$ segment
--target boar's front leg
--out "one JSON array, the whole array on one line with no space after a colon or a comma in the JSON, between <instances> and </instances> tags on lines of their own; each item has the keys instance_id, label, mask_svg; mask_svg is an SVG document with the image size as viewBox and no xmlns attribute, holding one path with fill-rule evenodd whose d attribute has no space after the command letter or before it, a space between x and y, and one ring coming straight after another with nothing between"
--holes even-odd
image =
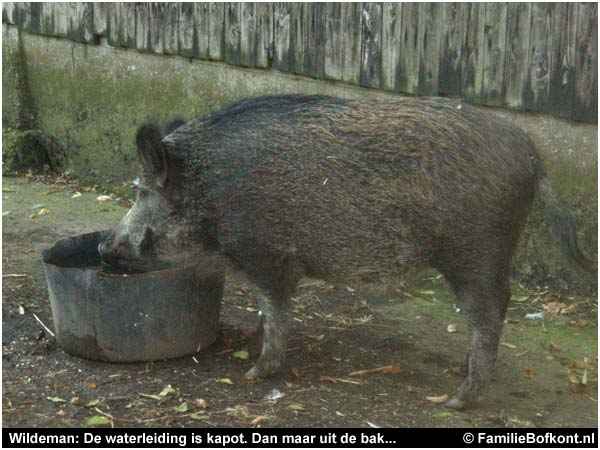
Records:
<instances>
[{"instance_id":1,"label":"boar's front leg","mask_svg":"<svg viewBox=\"0 0 600 450\"><path fill-rule=\"evenodd\" d=\"M253 281L267 294L259 297L258 305L262 313L262 346L260 356L254 367L245 374L248 379L265 378L278 372L282 367L285 357L287 337L287 324L286 315L290 298L293 294L302 275L301 266L294 261L292 257L274 257L270 255L250 258L253 264L243 265L243 269Z\"/></svg>"}]
</instances>

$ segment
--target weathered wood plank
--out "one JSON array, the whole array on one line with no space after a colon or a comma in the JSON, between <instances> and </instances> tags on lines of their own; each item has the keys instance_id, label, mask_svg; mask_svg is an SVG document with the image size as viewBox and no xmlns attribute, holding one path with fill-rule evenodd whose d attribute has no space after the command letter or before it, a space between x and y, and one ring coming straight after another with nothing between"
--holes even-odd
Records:
<instances>
[{"instance_id":1,"label":"weathered wood plank","mask_svg":"<svg viewBox=\"0 0 600 450\"><path fill-rule=\"evenodd\" d=\"M107 23L108 3L99 3L95 2L97 3L93 3L93 32L95 36L104 36L107 32Z\"/></svg>"},{"instance_id":2,"label":"weathered wood plank","mask_svg":"<svg viewBox=\"0 0 600 450\"><path fill-rule=\"evenodd\" d=\"M463 84L462 91L465 98L475 103L479 102L482 90L483 74L483 61L482 48L484 40L484 25L485 4L481 3L470 3L469 9L468 19L466 27L467 31L465 48L463 54L462 71L462 80Z\"/></svg>"},{"instance_id":3,"label":"weathered wood plank","mask_svg":"<svg viewBox=\"0 0 600 450\"><path fill-rule=\"evenodd\" d=\"M209 12L210 4L208 3L194 3L194 11L196 31L195 39L197 51L192 55L201 59L209 59L210 35L210 10Z\"/></svg>"},{"instance_id":4,"label":"weathered wood plank","mask_svg":"<svg viewBox=\"0 0 600 450\"><path fill-rule=\"evenodd\" d=\"M175 3L166 3L163 8L161 20L163 27L163 33L162 37L163 47L163 52L166 54L178 54L179 26L179 5Z\"/></svg>"},{"instance_id":5,"label":"weathered wood plank","mask_svg":"<svg viewBox=\"0 0 600 450\"><path fill-rule=\"evenodd\" d=\"M43 6L44 6L42 2L29 2L29 18L28 25L26 29L29 33L40 34L41 32L41 25Z\"/></svg>"},{"instance_id":6,"label":"weathered wood plank","mask_svg":"<svg viewBox=\"0 0 600 450\"><path fill-rule=\"evenodd\" d=\"M125 47L136 48L136 38L135 33L136 29L135 24L135 4L131 3L108 3L107 28L107 41L109 45L116 47L121 46ZM132 32L133 36L130 37L129 32L129 22L131 14L133 17L133 23Z\"/></svg>"},{"instance_id":7,"label":"weathered wood plank","mask_svg":"<svg viewBox=\"0 0 600 450\"><path fill-rule=\"evenodd\" d=\"M14 18L15 24L19 29L24 30L29 30L31 21L31 4L28 2L16 2L15 5L15 9L13 14Z\"/></svg>"},{"instance_id":8,"label":"weathered wood plank","mask_svg":"<svg viewBox=\"0 0 600 450\"><path fill-rule=\"evenodd\" d=\"M344 47L342 51L343 53L343 69L342 78L345 82L357 85L361 84L360 83L362 53L362 7L361 3L347 3L342 3L342 26Z\"/></svg>"},{"instance_id":9,"label":"weathered wood plank","mask_svg":"<svg viewBox=\"0 0 600 450\"><path fill-rule=\"evenodd\" d=\"M179 4L179 26L178 30L179 38L179 53L181 56L189 58L198 55L197 40L196 17L194 13L195 11L195 4L190 2L183 2Z\"/></svg>"},{"instance_id":10,"label":"weathered wood plank","mask_svg":"<svg viewBox=\"0 0 600 450\"><path fill-rule=\"evenodd\" d=\"M123 24L122 30L123 34L122 38L124 41L124 46L131 48L136 48L136 3L123 3L121 11L121 20Z\"/></svg>"},{"instance_id":11,"label":"weathered wood plank","mask_svg":"<svg viewBox=\"0 0 600 450\"><path fill-rule=\"evenodd\" d=\"M554 13L554 18L552 30L552 48L549 87L549 109L553 115L560 117L571 117L572 113L573 99L575 95L575 48L577 24L577 3L557 3Z\"/></svg>"},{"instance_id":12,"label":"weathered wood plank","mask_svg":"<svg viewBox=\"0 0 600 450\"><path fill-rule=\"evenodd\" d=\"M442 33L440 48L438 88L439 92L446 94L460 95L462 88L462 53L466 43L466 30L465 26L468 18L468 4L464 3L453 3L447 2L442 5L443 12L442 14L443 18L441 23Z\"/></svg>"},{"instance_id":13,"label":"weathered wood plank","mask_svg":"<svg viewBox=\"0 0 600 450\"><path fill-rule=\"evenodd\" d=\"M420 95L433 96L438 94L439 64L439 57L442 33L442 29L440 26L443 11L441 3L429 3L421 3L421 18L419 28L419 38L421 42L420 47L418 91Z\"/></svg>"},{"instance_id":14,"label":"weathered wood plank","mask_svg":"<svg viewBox=\"0 0 600 450\"><path fill-rule=\"evenodd\" d=\"M401 19L402 3L383 3L382 33L382 43L381 78L382 82L381 87L388 90L396 90L398 87L399 56L400 57L402 41L401 38Z\"/></svg>"},{"instance_id":15,"label":"weathered wood plank","mask_svg":"<svg viewBox=\"0 0 600 450\"><path fill-rule=\"evenodd\" d=\"M231 64L239 64L240 58L240 36L241 8L239 3L232 3L225 4L224 40L224 60Z\"/></svg>"},{"instance_id":16,"label":"weathered wood plank","mask_svg":"<svg viewBox=\"0 0 600 450\"><path fill-rule=\"evenodd\" d=\"M414 94L418 93L420 56L420 49L421 41L419 37L420 8L418 3L405 3L402 5L401 18L401 35L402 49L400 53L398 68L398 89L402 92Z\"/></svg>"},{"instance_id":17,"label":"weathered wood plank","mask_svg":"<svg viewBox=\"0 0 600 450\"><path fill-rule=\"evenodd\" d=\"M483 64L483 74L481 98L482 103L489 105L501 106L504 101L504 79L505 73L504 69L506 46L507 14L508 9L506 3L485 3L483 53L482 51Z\"/></svg>"},{"instance_id":18,"label":"weathered wood plank","mask_svg":"<svg viewBox=\"0 0 600 450\"><path fill-rule=\"evenodd\" d=\"M209 5L208 15L209 14L208 20L209 26L209 46L208 53L209 59L216 60L223 60L224 44L224 33L225 11L225 3L217 3L211 2Z\"/></svg>"},{"instance_id":19,"label":"weathered wood plank","mask_svg":"<svg viewBox=\"0 0 600 450\"><path fill-rule=\"evenodd\" d=\"M55 4L51 2L44 2L42 8L41 14L40 29L40 33L44 35L51 36L55 36Z\"/></svg>"},{"instance_id":20,"label":"weathered wood plank","mask_svg":"<svg viewBox=\"0 0 600 450\"><path fill-rule=\"evenodd\" d=\"M324 78L325 56L325 17L326 7L325 3L315 3L308 3L307 18L307 36L306 40L307 50L305 53L305 74L312 77L321 79Z\"/></svg>"},{"instance_id":21,"label":"weathered wood plank","mask_svg":"<svg viewBox=\"0 0 600 450\"><path fill-rule=\"evenodd\" d=\"M324 76L326 79L337 80L342 80L343 74L343 54L342 50L344 46L343 37L343 25L342 4L338 2L334 3L328 2L325 8L325 23Z\"/></svg>"},{"instance_id":22,"label":"weathered wood plank","mask_svg":"<svg viewBox=\"0 0 600 450\"><path fill-rule=\"evenodd\" d=\"M290 37L291 15L291 8L290 3L275 3L273 10L273 67L278 70L283 71L290 71Z\"/></svg>"},{"instance_id":23,"label":"weathered wood plank","mask_svg":"<svg viewBox=\"0 0 600 450\"><path fill-rule=\"evenodd\" d=\"M14 14L16 9L15 6L15 2L2 2L2 21L3 23L7 23L13 25L15 24L15 19Z\"/></svg>"},{"instance_id":24,"label":"weathered wood plank","mask_svg":"<svg viewBox=\"0 0 600 450\"><path fill-rule=\"evenodd\" d=\"M292 3L290 13L291 11L290 44L290 71L297 74L305 74L305 57L308 22L308 11L307 13L308 4L304 3Z\"/></svg>"},{"instance_id":25,"label":"weathered wood plank","mask_svg":"<svg viewBox=\"0 0 600 450\"><path fill-rule=\"evenodd\" d=\"M239 64L248 67L253 67L253 60L255 55L256 41L256 10L254 2L245 2L240 5L241 10L240 31L240 53Z\"/></svg>"},{"instance_id":26,"label":"weathered wood plank","mask_svg":"<svg viewBox=\"0 0 600 450\"><path fill-rule=\"evenodd\" d=\"M531 13L531 3L511 3L508 5L507 24L507 42L505 62L505 85L504 104L511 108L520 109L524 107L524 99L528 78L529 56L529 44Z\"/></svg>"},{"instance_id":27,"label":"weathered wood plank","mask_svg":"<svg viewBox=\"0 0 600 450\"><path fill-rule=\"evenodd\" d=\"M381 63L382 53L381 49L382 17L383 9L381 3L372 3L363 3L363 7L362 11L363 15L362 57L361 70L361 85L366 87L377 88L381 87Z\"/></svg>"},{"instance_id":28,"label":"weathered wood plank","mask_svg":"<svg viewBox=\"0 0 600 450\"><path fill-rule=\"evenodd\" d=\"M524 100L524 106L528 109L539 111L548 111L549 107L548 97L549 95L549 73L551 61L551 47L554 4L544 3L533 3L531 13L528 79Z\"/></svg>"},{"instance_id":29,"label":"weathered wood plank","mask_svg":"<svg viewBox=\"0 0 600 450\"><path fill-rule=\"evenodd\" d=\"M272 25L273 11L273 5L268 3L260 2L262 3L256 3L256 40L255 38L256 44L254 55L253 66L259 68L267 68L272 64L273 50L273 29Z\"/></svg>"},{"instance_id":30,"label":"weathered wood plank","mask_svg":"<svg viewBox=\"0 0 600 450\"><path fill-rule=\"evenodd\" d=\"M576 75L575 86L575 95L573 105L573 112L572 117L577 120L597 121L598 95L598 20L597 15L598 3L578 3L576 46L576 60L575 71Z\"/></svg>"}]
</instances>

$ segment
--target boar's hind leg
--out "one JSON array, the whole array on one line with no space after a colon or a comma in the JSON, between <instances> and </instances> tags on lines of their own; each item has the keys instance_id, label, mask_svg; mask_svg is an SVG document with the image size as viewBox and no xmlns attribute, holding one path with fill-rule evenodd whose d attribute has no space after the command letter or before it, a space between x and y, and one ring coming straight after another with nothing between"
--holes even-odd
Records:
<instances>
[{"instance_id":1,"label":"boar's hind leg","mask_svg":"<svg viewBox=\"0 0 600 450\"><path fill-rule=\"evenodd\" d=\"M453 398L446 403L447 407L454 409L463 409L471 403L477 402L483 394L491 376L495 363L506 310L510 297L508 274L508 263L502 263L486 270L479 266L478 270L466 271L463 265L460 275L446 274L449 281L457 294L471 330L471 344L466 365L467 373L466 378Z\"/></svg>"},{"instance_id":2,"label":"boar's hind leg","mask_svg":"<svg viewBox=\"0 0 600 450\"><path fill-rule=\"evenodd\" d=\"M249 277L264 291L266 295L260 296L258 301L261 312L262 346L260 356L254 367L245 374L247 379L265 378L278 372L282 367L285 356L287 336L287 326L286 313L290 299L302 275L299 270L294 270L295 265L286 258L269 258L269 267L259 264L244 268Z\"/></svg>"}]
</instances>

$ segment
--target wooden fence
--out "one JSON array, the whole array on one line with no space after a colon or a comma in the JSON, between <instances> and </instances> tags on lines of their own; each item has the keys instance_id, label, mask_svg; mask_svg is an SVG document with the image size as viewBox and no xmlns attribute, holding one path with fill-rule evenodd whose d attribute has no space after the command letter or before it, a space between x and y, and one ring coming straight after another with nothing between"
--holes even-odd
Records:
<instances>
[{"instance_id":1,"label":"wooden fence","mask_svg":"<svg viewBox=\"0 0 600 450\"><path fill-rule=\"evenodd\" d=\"M240 66L289 72L319 79L341 81L365 87L418 95L455 95L474 103L549 113L577 120L597 122L597 3L51 3L5 3L3 7L3 21L33 33L66 38L89 44L99 44L103 35L111 46L132 48L151 53L178 54L184 57L221 61Z\"/></svg>"}]
</instances>

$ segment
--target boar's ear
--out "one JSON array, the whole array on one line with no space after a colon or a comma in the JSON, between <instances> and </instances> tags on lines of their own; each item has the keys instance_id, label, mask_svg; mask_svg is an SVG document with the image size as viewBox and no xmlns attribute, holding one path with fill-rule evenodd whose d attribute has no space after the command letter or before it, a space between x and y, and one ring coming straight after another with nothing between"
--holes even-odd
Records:
<instances>
[{"instance_id":1,"label":"boar's ear","mask_svg":"<svg viewBox=\"0 0 600 450\"><path fill-rule=\"evenodd\" d=\"M166 181L167 175L167 161L165 149L162 140L163 136L159 126L151 122L140 126L136 134L136 139L138 155L143 165L145 174L149 176L156 181L159 186L163 187Z\"/></svg>"}]
</instances>

